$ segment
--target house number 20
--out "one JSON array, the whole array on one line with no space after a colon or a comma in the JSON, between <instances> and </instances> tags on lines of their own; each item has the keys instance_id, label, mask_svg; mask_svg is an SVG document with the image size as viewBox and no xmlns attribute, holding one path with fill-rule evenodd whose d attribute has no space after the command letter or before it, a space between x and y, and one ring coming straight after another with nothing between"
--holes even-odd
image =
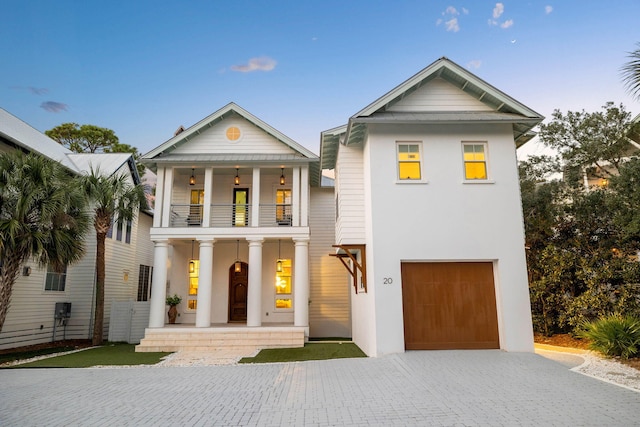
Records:
<instances>
[{"instance_id":1,"label":"house number 20","mask_svg":"<svg viewBox=\"0 0 640 427\"><path fill-rule=\"evenodd\" d=\"M393 283L393 279L389 277L384 277L383 280L383 284L391 284Z\"/></svg>"}]
</instances>

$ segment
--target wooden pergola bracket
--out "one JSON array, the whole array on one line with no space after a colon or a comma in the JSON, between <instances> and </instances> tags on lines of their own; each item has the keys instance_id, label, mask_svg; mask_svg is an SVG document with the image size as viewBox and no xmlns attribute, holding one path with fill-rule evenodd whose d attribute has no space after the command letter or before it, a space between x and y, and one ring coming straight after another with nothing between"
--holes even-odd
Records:
<instances>
[{"instance_id":1,"label":"wooden pergola bracket","mask_svg":"<svg viewBox=\"0 0 640 427\"><path fill-rule=\"evenodd\" d=\"M366 269L366 252L364 244L345 244L341 245L332 245L332 246L341 250L343 252L328 254L338 258L349 272L353 278L353 283L356 295L358 293L357 272L360 271L362 279L362 284L365 293L367 292ZM356 251L359 251L361 255L361 264L357 259ZM352 265L349 265L346 260L347 258L352 261Z\"/></svg>"}]
</instances>

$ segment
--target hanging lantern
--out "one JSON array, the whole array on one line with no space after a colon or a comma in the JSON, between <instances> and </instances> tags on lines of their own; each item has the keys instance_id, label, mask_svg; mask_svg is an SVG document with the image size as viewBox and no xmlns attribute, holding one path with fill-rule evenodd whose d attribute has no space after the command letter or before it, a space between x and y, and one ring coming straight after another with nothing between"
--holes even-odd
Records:
<instances>
[{"instance_id":1,"label":"hanging lantern","mask_svg":"<svg viewBox=\"0 0 640 427\"><path fill-rule=\"evenodd\" d=\"M192 173L189 180L189 184L193 186L196 182L194 174L194 170L192 167Z\"/></svg>"},{"instance_id":2,"label":"hanging lantern","mask_svg":"<svg viewBox=\"0 0 640 427\"><path fill-rule=\"evenodd\" d=\"M194 251L194 242L192 239L191 254L191 258L189 262L189 273L194 273L195 271Z\"/></svg>"},{"instance_id":3,"label":"hanging lantern","mask_svg":"<svg viewBox=\"0 0 640 427\"><path fill-rule=\"evenodd\" d=\"M280 252L281 246L281 242L282 241L278 240L278 258L276 264L276 271L278 272L282 272L283 270L283 263L281 257L281 250Z\"/></svg>"},{"instance_id":4,"label":"hanging lantern","mask_svg":"<svg viewBox=\"0 0 640 427\"><path fill-rule=\"evenodd\" d=\"M279 180L280 185L285 185L286 180L285 182L284 170L285 169L281 168L281 172L280 181Z\"/></svg>"},{"instance_id":5,"label":"hanging lantern","mask_svg":"<svg viewBox=\"0 0 640 427\"><path fill-rule=\"evenodd\" d=\"M242 264L239 258L239 240L237 240L236 253L236 260L234 264L234 270L236 273L240 273L242 269Z\"/></svg>"},{"instance_id":6,"label":"hanging lantern","mask_svg":"<svg viewBox=\"0 0 640 427\"><path fill-rule=\"evenodd\" d=\"M234 179L234 183L235 185L239 185L240 183L240 179L238 173L238 168L236 168L236 175Z\"/></svg>"}]
</instances>

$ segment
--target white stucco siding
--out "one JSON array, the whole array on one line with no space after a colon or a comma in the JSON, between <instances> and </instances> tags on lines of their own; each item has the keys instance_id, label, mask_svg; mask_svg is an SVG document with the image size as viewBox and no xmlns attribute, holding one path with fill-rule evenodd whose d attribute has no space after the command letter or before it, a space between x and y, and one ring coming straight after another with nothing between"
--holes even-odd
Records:
<instances>
[{"instance_id":1,"label":"white stucco siding","mask_svg":"<svg viewBox=\"0 0 640 427\"><path fill-rule=\"evenodd\" d=\"M365 238L364 182L363 163L363 145L344 146L340 144L336 167L336 194L339 213L336 223L336 242L342 244L354 243L359 244L363 243Z\"/></svg>"},{"instance_id":2,"label":"white stucco siding","mask_svg":"<svg viewBox=\"0 0 640 427\"><path fill-rule=\"evenodd\" d=\"M212 153L225 154L293 154L293 150L275 138L245 119L237 115L233 115L210 127L201 130L199 134L191 136L189 141L175 148L172 152L174 154L208 154ZM229 141L226 136L226 131L231 125L240 128L241 135L238 141Z\"/></svg>"},{"instance_id":3,"label":"white stucco siding","mask_svg":"<svg viewBox=\"0 0 640 427\"><path fill-rule=\"evenodd\" d=\"M388 111L399 112L452 111L492 111L490 107L441 78L435 78L413 92L388 108Z\"/></svg>"},{"instance_id":4,"label":"white stucco siding","mask_svg":"<svg viewBox=\"0 0 640 427\"><path fill-rule=\"evenodd\" d=\"M372 231L367 242L371 265L376 265L368 278L369 287L374 289L376 304L377 343L376 355L404 351L400 263L404 261L494 261L501 348L513 351L532 351L531 321L524 249L524 235L515 151L510 125L468 125L455 127L443 126L371 126L369 134L366 169L370 170ZM399 183L396 178L396 140L420 141L423 145L423 172L426 183L415 184ZM487 183L463 183L462 141L487 141L489 178Z\"/></svg>"},{"instance_id":5,"label":"white stucco siding","mask_svg":"<svg viewBox=\"0 0 640 427\"><path fill-rule=\"evenodd\" d=\"M351 283L349 274L339 260L330 256L336 250L332 246L335 242L335 219L334 188L311 188L310 233L312 237L309 244L310 266L310 296L309 315L310 337L351 337L350 296Z\"/></svg>"}]
</instances>

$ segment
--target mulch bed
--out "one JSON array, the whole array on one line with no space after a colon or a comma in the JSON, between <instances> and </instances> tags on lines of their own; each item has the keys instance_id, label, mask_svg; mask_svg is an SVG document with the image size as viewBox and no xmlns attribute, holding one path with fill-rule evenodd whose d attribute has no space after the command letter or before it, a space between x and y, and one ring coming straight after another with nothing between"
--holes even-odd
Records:
<instances>
[{"instance_id":1,"label":"mulch bed","mask_svg":"<svg viewBox=\"0 0 640 427\"><path fill-rule=\"evenodd\" d=\"M69 347L77 349L91 347L91 340L63 340L59 341L44 343L8 349L4 349L0 350L0 355L7 354L23 353L28 352L42 350L44 349L61 348Z\"/></svg>"}]
</instances>

